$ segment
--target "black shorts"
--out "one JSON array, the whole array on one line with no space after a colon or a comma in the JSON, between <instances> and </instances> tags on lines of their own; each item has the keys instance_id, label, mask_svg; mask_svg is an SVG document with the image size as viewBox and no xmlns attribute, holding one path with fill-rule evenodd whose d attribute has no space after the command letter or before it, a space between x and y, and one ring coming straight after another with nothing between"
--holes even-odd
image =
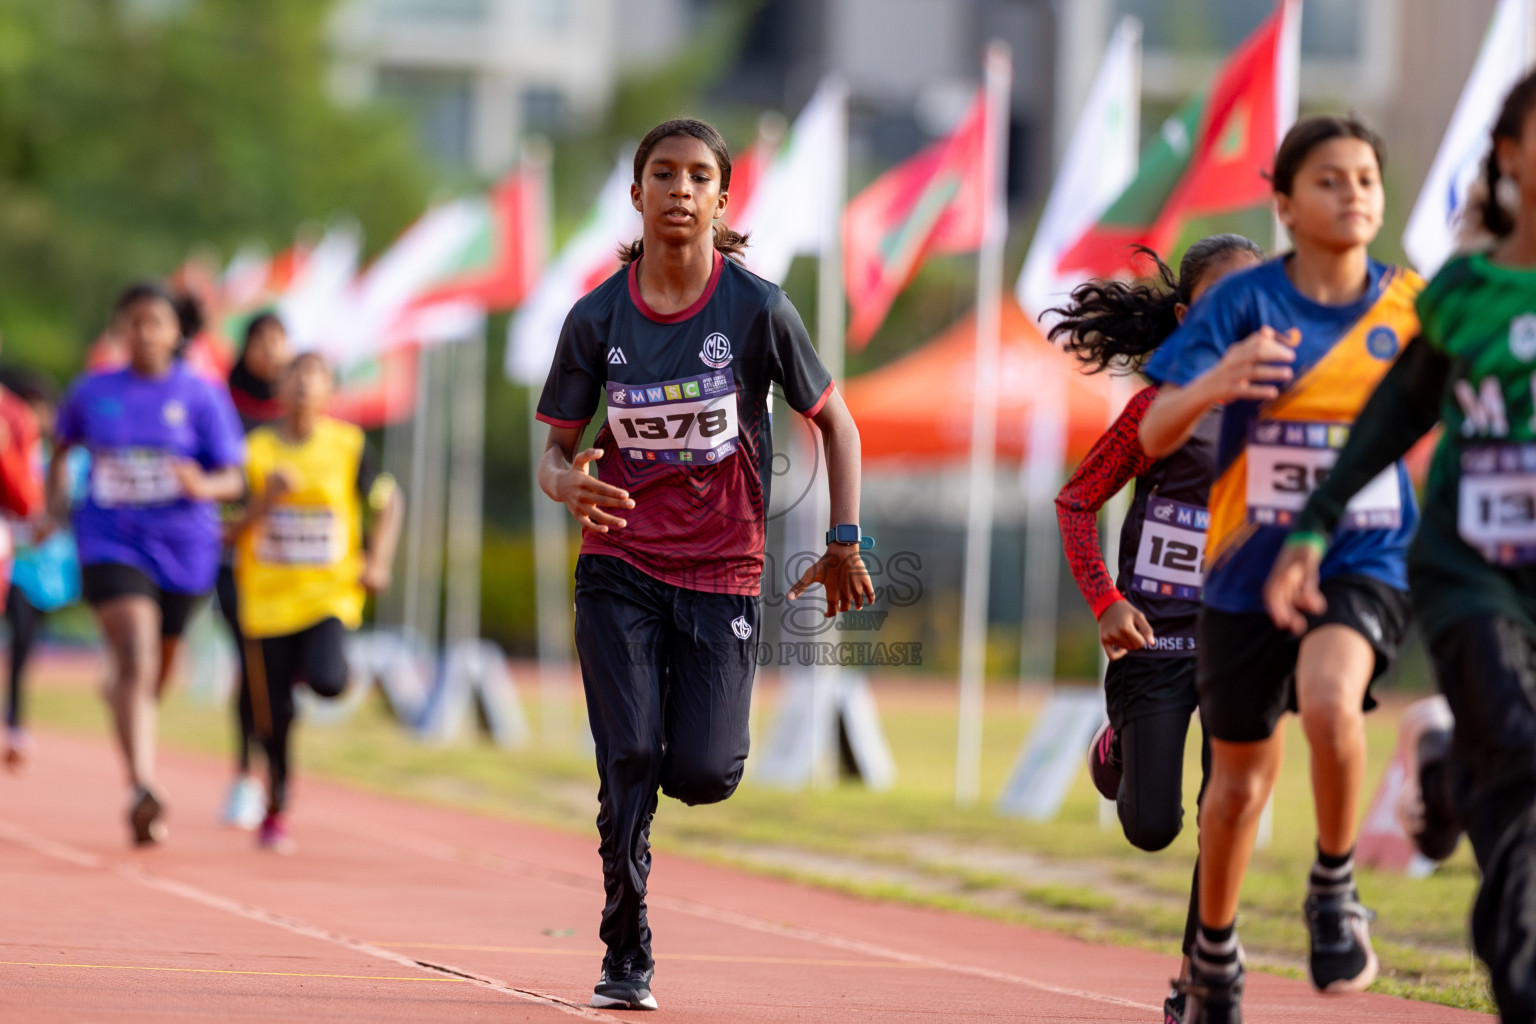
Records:
<instances>
[{"instance_id":1,"label":"black shorts","mask_svg":"<svg viewBox=\"0 0 1536 1024\"><path fill-rule=\"evenodd\" d=\"M88 604L95 606L120 597L131 595L145 596L158 604L161 614L161 635L166 638L179 637L184 630L187 622L204 594L185 594L161 590L143 571L135 567L119 563L101 563L82 566L81 570L82 596Z\"/></svg>"},{"instance_id":2,"label":"black shorts","mask_svg":"<svg viewBox=\"0 0 1536 1024\"><path fill-rule=\"evenodd\" d=\"M1202 725L1214 738L1228 742L1255 742L1271 738L1282 714L1297 710L1294 673L1301 639L1275 626L1266 613L1229 613L1206 607L1200 611L1197 679ZM1329 606L1322 616L1308 618L1308 632L1329 623L1347 626L1368 640L1376 654L1372 685L1389 668L1403 640L1411 614L1408 594L1364 575L1344 575L1325 580L1320 586ZM1368 686L1364 701L1366 711L1377 706Z\"/></svg>"},{"instance_id":3,"label":"black shorts","mask_svg":"<svg viewBox=\"0 0 1536 1024\"><path fill-rule=\"evenodd\" d=\"M1199 702L1196 680L1196 662L1194 657L1164 657L1128 655L1108 664L1104 680L1107 710L1110 723L1117 730L1123 730L1125 724L1153 714L1179 710L1192 714Z\"/></svg>"}]
</instances>

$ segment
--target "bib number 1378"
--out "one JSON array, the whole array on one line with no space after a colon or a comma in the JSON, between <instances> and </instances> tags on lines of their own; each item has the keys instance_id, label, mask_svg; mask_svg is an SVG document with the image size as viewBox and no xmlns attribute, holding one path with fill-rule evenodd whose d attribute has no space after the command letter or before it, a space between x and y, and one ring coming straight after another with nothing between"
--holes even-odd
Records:
<instances>
[{"instance_id":1,"label":"bib number 1378","mask_svg":"<svg viewBox=\"0 0 1536 1024\"><path fill-rule=\"evenodd\" d=\"M698 436L705 438L715 437L725 432L730 425L727 409L718 408L695 412L686 412L663 416L621 416L616 417L628 439L650 440L685 439L696 426Z\"/></svg>"}]
</instances>

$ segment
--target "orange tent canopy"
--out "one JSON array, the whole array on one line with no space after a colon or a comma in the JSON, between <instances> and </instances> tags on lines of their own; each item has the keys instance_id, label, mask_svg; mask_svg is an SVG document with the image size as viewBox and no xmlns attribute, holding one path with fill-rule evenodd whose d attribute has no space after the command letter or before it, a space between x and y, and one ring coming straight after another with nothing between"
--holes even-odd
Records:
<instances>
[{"instance_id":1,"label":"orange tent canopy","mask_svg":"<svg viewBox=\"0 0 1536 1024\"><path fill-rule=\"evenodd\" d=\"M865 459L903 458L947 462L968 456L971 430L976 322L974 311L925 346L881 368L846 381L842 394L859 428ZM1017 461L1026 458L1032 408L1039 397L1052 392L1066 397L1068 461L1078 462L1106 429L1112 418L1113 385L1106 375L1088 376L1080 372L1074 359L1052 346L1011 298L1002 301L997 444L998 459Z\"/></svg>"}]
</instances>

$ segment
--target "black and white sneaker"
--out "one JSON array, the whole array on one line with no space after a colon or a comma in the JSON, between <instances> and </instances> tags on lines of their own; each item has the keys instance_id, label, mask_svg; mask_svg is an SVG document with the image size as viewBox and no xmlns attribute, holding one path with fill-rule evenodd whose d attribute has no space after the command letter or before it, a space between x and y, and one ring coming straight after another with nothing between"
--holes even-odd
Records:
<instances>
[{"instance_id":1,"label":"black and white sneaker","mask_svg":"<svg viewBox=\"0 0 1536 1024\"><path fill-rule=\"evenodd\" d=\"M1123 767L1119 733L1105 720L1091 740L1088 757L1091 778L1096 788L1106 800L1117 800L1123 774Z\"/></svg>"},{"instance_id":2,"label":"black and white sneaker","mask_svg":"<svg viewBox=\"0 0 1536 1024\"><path fill-rule=\"evenodd\" d=\"M659 1005L649 989L654 972L652 968L640 969L634 968L632 959L624 959L612 964L605 958L602 974L590 1001L591 1007L600 1009L657 1010Z\"/></svg>"},{"instance_id":3,"label":"black and white sneaker","mask_svg":"<svg viewBox=\"0 0 1536 1024\"><path fill-rule=\"evenodd\" d=\"M1404 752L1407 778L1397 808L1398 820L1422 856L1436 862L1444 861L1454 852L1463 831L1457 820L1450 776L1450 755L1455 721L1444 698L1437 696L1416 701L1405 710L1400 727L1400 747Z\"/></svg>"},{"instance_id":4,"label":"black and white sneaker","mask_svg":"<svg viewBox=\"0 0 1536 1024\"><path fill-rule=\"evenodd\" d=\"M1178 1024L1242 1024L1241 1002L1244 984L1244 970L1239 962L1235 971L1218 975L1206 975L1196 963L1191 966L1190 978L1172 981L1175 992L1182 1002L1181 1016L1175 1019ZM1166 1014L1175 997L1171 996L1164 1004Z\"/></svg>"},{"instance_id":5,"label":"black and white sneaker","mask_svg":"<svg viewBox=\"0 0 1536 1024\"><path fill-rule=\"evenodd\" d=\"M149 789L141 787L136 790L128 818L134 844L140 847L155 845L164 841L167 833L166 827L163 821L164 807L160 801Z\"/></svg>"},{"instance_id":6,"label":"black and white sneaker","mask_svg":"<svg viewBox=\"0 0 1536 1024\"><path fill-rule=\"evenodd\" d=\"M1374 915L1359 902L1358 892L1352 888L1346 894L1309 894L1304 903L1304 916L1309 932L1309 976L1314 988L1323 993L1341 993L1361 991L1370 986L1377 976L1379 964L1369 938L1368 925Z\"/></svg>"}]
</instances>

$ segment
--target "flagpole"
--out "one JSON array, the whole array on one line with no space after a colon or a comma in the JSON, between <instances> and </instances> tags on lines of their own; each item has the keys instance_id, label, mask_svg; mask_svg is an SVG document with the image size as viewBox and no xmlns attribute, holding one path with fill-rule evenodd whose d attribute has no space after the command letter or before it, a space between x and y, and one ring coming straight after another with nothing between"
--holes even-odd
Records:
<instances>
[{"instance_id":1,"label":"flagpole","mask_svg":"<svg viewBox=\"0 0 1536 1024\"><path fill-rule=\"evenodd\" d=\"M995 40L985 49L986 118L983 159L989 173L983 217L982 243L978 263L977 334L975 355L964 590L962 614L956 782L956 800L961 805L973 804L979 799L987 617L993 514L997 398L1003 258L1007 227L1006 195L1007 131L1012 73L1011 52L1006 44Z\"/></svg>"},{"instance_id":2,"label":"flagpole","mask_svg":"<svg viewBox=\"0 0 1536 1024\"><path fill-rule=\"evenodd\" d=\"M844 296L844 276L841 228L846 197L846 94L840 83L828 83L838 94L839 127L835 150L824 169L834 183L827 223L831 227L822 241L822 251L818 259L817 328L819 356L834 382L840 387L845 375ZM813 698L811 720L813 758L811 766L811 786L822 789L836 781L835 745L837 709L835 697L840 680L840 668L818 662L811 670ZM799 531L809 543L806 550L817 551L824 530L831 527L830 491L813 480L813 519ZM810 425L815 444L822 444L819 430ZM833 721L823 720L829 712Z\"/></svg>"}]
</instances>

